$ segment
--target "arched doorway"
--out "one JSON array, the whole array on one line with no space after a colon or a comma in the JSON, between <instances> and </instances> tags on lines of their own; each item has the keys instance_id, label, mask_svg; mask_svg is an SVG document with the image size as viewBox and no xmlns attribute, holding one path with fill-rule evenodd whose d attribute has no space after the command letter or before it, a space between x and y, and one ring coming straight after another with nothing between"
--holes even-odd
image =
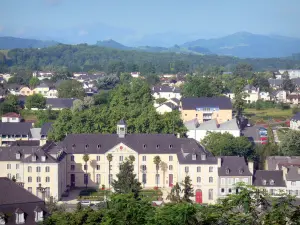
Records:
<instances>
[{"instance_id":1,"label":"arched doorway","mask_svg":"<svg viewBox=\"0 0 300 225\"><path fill-rule=\"evenodd\" d=\"M201 204L202 204L202 190L201 189L197 189L196 192L196 203Z\"/></svg>"}]
</instances>

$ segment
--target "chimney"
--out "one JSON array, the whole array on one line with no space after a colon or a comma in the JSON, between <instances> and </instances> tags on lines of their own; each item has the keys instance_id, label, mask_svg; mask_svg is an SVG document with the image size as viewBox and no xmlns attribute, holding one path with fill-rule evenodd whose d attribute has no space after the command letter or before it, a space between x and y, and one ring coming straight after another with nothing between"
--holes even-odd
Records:
<instances>
[{"instance_id":1,"label":"chimney","mask_svg":"<svg viewBox=\"0 0 300 225\"><path fill-rule=\"evenodd\" d=\"M222 158L220 157L216 159L218 160L218 167L219 169L222 165Z\"/></svg>"},{"instance_id":2,"label":"chimney","mask_svg":"<svg viewBox=\"0 0 300 225\"><path fill-rule=\"evenodd\" d=\"M251 160L251 163L249 160L248 165L249 170L253 175L254 171L254 164Z\"/></svg>"}]
</instances>

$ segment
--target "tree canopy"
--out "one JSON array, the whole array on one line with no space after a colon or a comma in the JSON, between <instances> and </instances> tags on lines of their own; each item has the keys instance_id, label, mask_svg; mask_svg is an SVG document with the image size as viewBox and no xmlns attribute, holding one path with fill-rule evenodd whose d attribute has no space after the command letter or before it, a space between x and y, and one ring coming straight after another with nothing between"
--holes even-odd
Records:
<instances>
[{"instance_id":1,"label":"tree canopy","mask_svg":"<svg viewBox=\"0 0 300 225\"><path fill-rule=\"evenodd\" d=\"M26 101L25 105L27 109L37 108L38 109L44 109L46 106L46 101L45 97L44 97L40 94L34 94L30 96L28 96L26 97Z\"/></svg>"},{"instance_id":2,"label":"tree canopy","mask_svg":"<svg viewBox=\"0 0 300 225\"><path fill-rule=\"evenodd\" d=\"M279 149L280 153L286 156L299 156L300 154L300 131L289 130L284 136L281 142L280 141Z\"/></svg>"},{"instance_id":3,"label":"tree canopy","mask_svg":"<svg viewBox=\"0 0 300 225\"><path fill-rule=\"evenodd\" d=\"M75 80L65 80L57 87L58 95L59 98L76 98L83 99L84 95L85 97L85 92L83 88L81 83Z\"/></svg>"}]
</instances>

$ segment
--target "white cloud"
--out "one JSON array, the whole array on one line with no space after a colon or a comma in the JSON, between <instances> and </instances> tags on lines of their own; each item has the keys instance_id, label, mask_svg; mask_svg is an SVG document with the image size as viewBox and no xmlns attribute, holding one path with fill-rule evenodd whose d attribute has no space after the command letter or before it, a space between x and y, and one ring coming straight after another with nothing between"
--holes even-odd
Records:
<instances>
[{"instance_id":1,"label":"white cloud","mask_svg":"<svg viewBox=\"0 0 300 225\"><path fill-rule=\"evenodd\" d=\"M78 36L84 36L88 34L89 33L85 30L81 30L78 32Z\"/></svg>"}]
</instances>

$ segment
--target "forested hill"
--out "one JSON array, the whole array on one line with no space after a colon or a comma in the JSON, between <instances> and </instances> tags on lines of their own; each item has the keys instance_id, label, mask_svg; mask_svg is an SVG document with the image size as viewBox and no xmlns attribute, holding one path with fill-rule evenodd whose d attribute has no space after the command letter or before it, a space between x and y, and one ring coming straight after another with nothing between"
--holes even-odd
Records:
<instances>
[{"instance_id":1,"label":"forested hill","mask_svg":"<svg viewBox=\"0 0 300 225\"><path fill-rule=\"evenodd\" d=\"M56 45L59 43L52 41L44 41L32 39L28 39L11 37L0 37L0 49L6 49L25 48L42 48Z\"/></svg>"},{"instance_id":2,"label":"forested hill","mask_svg":"<svg viewBox=\"0 0 300 225\"><path fill-rule=\"evenodd\" d=\"M119 50L95 46L89 46L85 44L77 45L60 45L39 49L15 49L8 52L6 56L0 52L0 72L4 70L9 70L12 66L13 68L20 67L35 70L39 69L60 67L65 66L71 71L87 71L93 69L109 72L139 71L143 73L156 73L160 72L164 73L191 72L200 66L206 67L215 66L222 66L229 71L238 63L248 63L252 65L255 70L269 70L295 68L300 67L300 60L294 60L294 58L281 58L259 59L240 59L235 57L211 55L199 55L171 53L161 53L145 52L130 50Z\"/></svg>"}]
</instances>

